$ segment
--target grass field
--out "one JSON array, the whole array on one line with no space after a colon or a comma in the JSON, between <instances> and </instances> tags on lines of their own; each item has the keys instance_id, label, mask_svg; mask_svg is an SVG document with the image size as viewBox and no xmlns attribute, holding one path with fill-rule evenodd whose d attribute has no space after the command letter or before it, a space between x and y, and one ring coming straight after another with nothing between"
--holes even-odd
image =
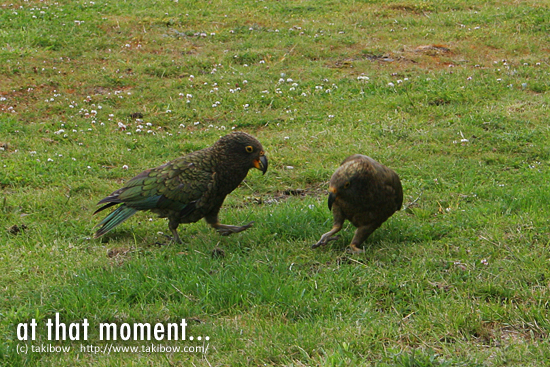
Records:
<instances>
[{"instance_id":1,"label":"grass field","mask_svg":"<svg viewBox=\"0 0 550 367\"><path fill-rule=\"evenodd\" d=\"M550 364L550 237L550 172L549 90L550 1L372 1L292 0L270 1L48 1L17 1L0 3L0 365L7 366L487 366L540 366ZM266 175L252 169L244 183L227 198L220 215L223 223L240 224L255 221L253 229L223 238L203 222L179 227L185 245L167 244L168 223L150 213L140 213L100 239L92 239L93 227L103 216L92 216L97 202L139 172L211 144L232 130L246 131L261 140L271 165ZM365 242L365 254L349 255L345 250L353 235L353 225L346 226L341 239L317 250L310 248L332 225L325 198L329 178L345 157L356 153L367 154L398 172L404 185L404 206ZM170 323L187 319L187 333L194 341L100 341L99 323ZM89 340L48 341L45 324L57 314L65 324L90 322ZM33 319L37 322L36 341L19 341L16 327ZM206 353L163 352L140 349L151 346L209 347ZM104 353L81 349L138 346L138 351ZM31 351L37 346L70 347L66 352Z\"/></svg>"}]
</instances>

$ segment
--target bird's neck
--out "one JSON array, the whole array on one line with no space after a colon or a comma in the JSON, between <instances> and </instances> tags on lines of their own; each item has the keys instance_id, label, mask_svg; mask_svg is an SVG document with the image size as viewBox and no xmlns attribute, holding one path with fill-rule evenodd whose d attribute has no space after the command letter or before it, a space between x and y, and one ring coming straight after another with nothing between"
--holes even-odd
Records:
<instances>
[{"instance_id":1,"label":"bird's neck","mask_svg":"<svg viewBox=\"0 0 550 367\"><path fill-rule=\"evenodd\" d=\"M234 190L242 181L246 176L248 172L248 168L243 168L242 165L238 165L235 159L233 159L229 156L224 156L219 162L216 171L218 177L217 182L223 187L227 194Z\"/></svg>"}]
</instances>

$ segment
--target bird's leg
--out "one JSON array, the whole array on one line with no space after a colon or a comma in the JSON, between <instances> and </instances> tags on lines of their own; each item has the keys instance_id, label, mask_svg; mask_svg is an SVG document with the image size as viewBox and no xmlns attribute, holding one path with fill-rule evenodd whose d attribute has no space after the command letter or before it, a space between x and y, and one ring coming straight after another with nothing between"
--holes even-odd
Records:
<instances>
[{"instance_id":1,"label":"bird's leg","mask_svg":"<svg viewBox=\"0 0 550 367\"><path fill-rule=\"evenodd\" d=\"M376 223L372 223L370 224L358 227L356 231L347 252L349 252L357 254L365 252L360 246L380 225Z\"/></svg>"},{"instance_id":2,"label":"bird's leg","mask_svg":"<svg viewBox=\"0 0 550 367\"><path fill-rule=\"evenodd\" d=\"M311 246L313 249L326 244L331 241L337 240L340 236L332 236L338 232L342 229L345 218L344 214L336 202L332 207L333 219L333 225L332 229L328 232L322 235L321 239L315 244Z\"/></svg>"},{"instance_id":3,"label":"bird's leg","mask_svg":"<svg viewBox=\"0 0 550 367\"><path fill-rule=\"evenodd\" d=\"M332 235L338 232L342 229L342 223L334 223L332 229L328 232L322 235L320 239L316 244L312 245L312 248L316 248L320 246L325 245L329 242L332 241L336 240L341 236L336 236L332 237Z\"/></svg>"},{"instance_id":4,"label":"bird's leg","mask_svg":"<svg viewBox=\"0 0 550 367\"><path fill-rule=\"evenodd\" d=\"M173 237L172 236L172 241L179 244L182 244L182 242L177 231L177 228L179 224L179 222L177 218L170 218L169 216L169 228L172 233Z\"/></svg>"},{"instance_id":5,"label":"bird's leg","mask_svg":"<svg viewBox=\"0 0 550 367\"><path fill-rule=\"evenodd\" d=\"M219 233L223 236L228 236L234 233L238 233L248 229L253 226L254 222L251 222L243 226L239 226L229 225L219 223L218 217L217 213L214 215L209 215L205 216L205 219L209 225L211 225Z\"/></svg>"}]
</instances>

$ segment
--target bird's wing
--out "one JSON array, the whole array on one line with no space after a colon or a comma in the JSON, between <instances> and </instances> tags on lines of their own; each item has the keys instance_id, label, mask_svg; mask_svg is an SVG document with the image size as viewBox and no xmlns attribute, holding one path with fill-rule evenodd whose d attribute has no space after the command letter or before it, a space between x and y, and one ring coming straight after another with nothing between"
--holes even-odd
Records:
<instances>
[{"instance_id":1,"label":"bird's wing","mask_svg":"<svg viewBox=\"0 0 550 367\"><path fill-rule=\"evenodd\" d=\"M401 209L403 198L402 186L399 177L395 171L373 160L374 163L370 163L372 168L369 172L369 180L379 187L380 198L381 196L386 200L390 200L394 204L392 209L396 211Z\"/></svg>"},{"instance_id":2,"label":"bird's wing","mask_svg":"<svg viewBox=\"0 0 550 367\"><path fill-rule=\"evenodd\" d=\"M212 191L214 173L207 167L202 166L182 157L159 167L147 170L127 182L117 195L118 200L133 208L140 210L157 209L180 211L186 210L181 214L187 214L199 207L204 195Z\"/></svg>"}]
</instances>

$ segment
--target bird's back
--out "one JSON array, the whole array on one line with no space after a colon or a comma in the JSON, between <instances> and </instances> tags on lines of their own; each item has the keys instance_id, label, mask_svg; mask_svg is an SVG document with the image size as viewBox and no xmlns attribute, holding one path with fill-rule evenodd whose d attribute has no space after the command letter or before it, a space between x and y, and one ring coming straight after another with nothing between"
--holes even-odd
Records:
<instances>
[{"instance_id":1,"label":"bird's back","mask_svg":"<svg viewBox=\"0 0 550 367\"><path fill-rule=\"evenodd\" d=\"M364 218L370 220L383 222L401 208L403 199L402 185L398 176L394 171L368 156L364 155L356 154L345 159L339 169L351 171L350 176L354 177L359 183L361 190L353 201L347 203L348 210L354 214L349 217L364 214Z\"/></svg>"}]
</instances>

